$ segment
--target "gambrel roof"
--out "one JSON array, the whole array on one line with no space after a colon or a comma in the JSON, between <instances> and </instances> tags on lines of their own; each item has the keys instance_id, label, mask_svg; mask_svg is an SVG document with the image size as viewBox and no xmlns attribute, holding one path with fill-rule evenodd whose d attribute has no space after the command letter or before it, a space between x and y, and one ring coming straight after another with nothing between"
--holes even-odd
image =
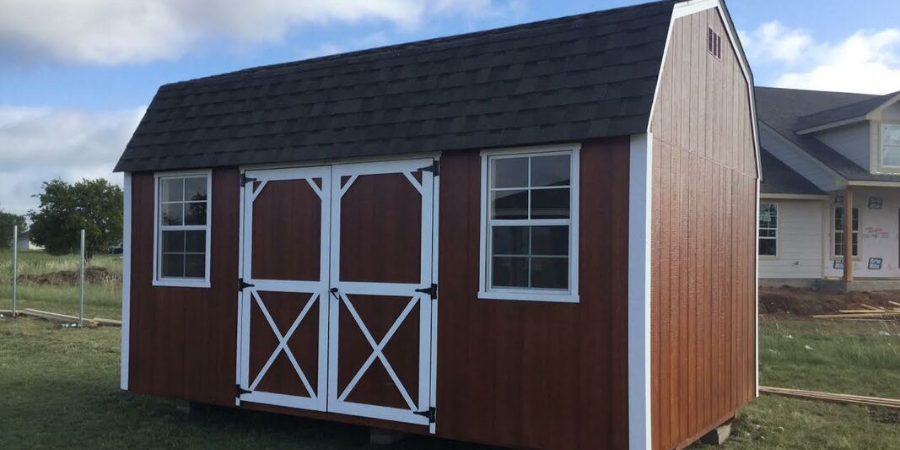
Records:
<instances>
[{"instance_id":1,"label":"gambrel roof","mask_svg":"<svg viewBox=\"0 0 900 450\"><path fill-rule=\"evenodd\" d=\"M648 129L649 116L675 1L664 1L486 31L264 67L161 86L116 167L116 171L148 171L223 166L541 144L644 133Z\"/></svg>"}]
</instances>

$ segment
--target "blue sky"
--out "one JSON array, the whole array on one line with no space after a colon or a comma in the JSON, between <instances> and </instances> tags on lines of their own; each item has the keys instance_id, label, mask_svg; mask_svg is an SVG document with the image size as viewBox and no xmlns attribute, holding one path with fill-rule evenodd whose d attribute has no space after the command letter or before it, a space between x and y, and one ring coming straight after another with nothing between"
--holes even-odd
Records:
<instances>
[{"instance_id":1,"label":"blue sky","mask_svg":"<svg viewBox=\"0 0 900 450\"><path fill-rule=\"evenodd\" d=\"M102 176L119 181L110 171L147 104L161 84L267 64L486 29L639 3L625 0L431 0L258 0L251 2L239 0L93 0L89 10L82 3L63 0L4 0L4 13L0 17L0 209L22 212L36 205L32 196L44 180L59 177L69 180ZM798 0L732 0L728 5L744 41L758 84L877 93L900 90L900 4L895 0L867 0L865 9L856 1Z\"/></svg>"}]
</instances>

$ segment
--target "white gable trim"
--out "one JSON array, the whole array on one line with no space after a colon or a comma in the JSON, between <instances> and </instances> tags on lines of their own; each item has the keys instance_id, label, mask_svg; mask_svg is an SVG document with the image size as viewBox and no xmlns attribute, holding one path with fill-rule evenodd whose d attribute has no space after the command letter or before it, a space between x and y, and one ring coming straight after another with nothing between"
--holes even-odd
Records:
<instances>
[{"instance_id":1,"label":"white gable trim","mask_svg":"<svg viewBox=\"0 0 900 450\"><path fill-rule=\"evenodd\" d=\"M132 246L131 242L132 228L132 175L127 171L124 175L124 212L122 270L123 274L122 297L121 336L120 381L120 389L128 391L129 381L130 313L131 269Z\"/></svg>"},{"instance_id":2,"label":"white gable trim","mask_svg":"<svg viewBox=\"0 0 900 450\"><path fill-rule=\"evenodd\" d=\"M674 23L677 19L709 9L716 8L729 38L729 42L739 62L744 77L747 83L749 100L751 111L751 123L753 130L754 147L756 163L756 172L759 179L763 178L761 163L758 124L753 76L748 63L742 50L739 46L736 33L732 26L732 22L720 0L691 0L675 4L670 22L659 73L651 107L647 131L649 135L654 113L657 107L663 72L669 51Z\"/></svg>"}]
</instances>

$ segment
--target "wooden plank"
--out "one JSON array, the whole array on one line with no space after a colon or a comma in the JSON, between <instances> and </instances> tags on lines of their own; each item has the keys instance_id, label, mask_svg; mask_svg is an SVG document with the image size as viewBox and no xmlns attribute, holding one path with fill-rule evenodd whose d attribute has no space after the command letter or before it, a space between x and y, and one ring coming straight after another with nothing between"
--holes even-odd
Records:
<instances>
[{"instance_id":1,"label":"wooden plank","mask_svg":"<svg viewBox=\"0 0 900 450\"><path fill-rule=\"evenodd\" d=\"M876 407L882 407L894 409L900 409L900 399L892 399L841 394L838 394L801 390L759 386L760 393L810 400L817 400L836 403Z\"/></svg>"}]
</instances>

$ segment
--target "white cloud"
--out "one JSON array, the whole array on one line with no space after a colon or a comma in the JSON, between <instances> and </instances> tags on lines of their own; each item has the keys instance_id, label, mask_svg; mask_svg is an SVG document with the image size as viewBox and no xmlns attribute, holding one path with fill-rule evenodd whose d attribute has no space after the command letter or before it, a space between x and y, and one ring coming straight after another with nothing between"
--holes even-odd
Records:
<instances>
[{"instance_id":1,"label":"white cloud","mask_svg":"<svg viewBox=\"0 0 900 450\"><path fill-rule=\"evenodd\" d=\"M752 64L773 75L757 81L781 87L883 94L900 90L900 28L890 28L882 30L860 30L843 40L835 43L816 41L809 32L801 29L793 29L776 22L769 22L749 33L741 33L744 45Z\"/></svg>"},{"instance_id":2,"label":"white cloud","mask_svg":"<svg viewBox=\"0 0 900 450\"><path fill-rule=\"evenodd\" d=\"M40 191L41 183L56 178L72 182L87 178L104 178L121 185L121 175L111 173L114 166L145 110L143 109L114 112L94 112L39 108L0 106L0 209L21 214L37 206L37 201L32 196Z\"/></svg>"},{"instance_id":3,"label":"white cloud","mask_svg":"<svg viewBox=\"0 0 900 450\"><path fill-rule=\"evenodd\" d=\"M110 65L175 59L188 53L208 39L226 38L242 44L277 42L284 38L293 26L320 25L335 22L386 21L406 30L418 28L429 18L451 16L475 17L492 15L499 11L493 0L439 0L427 2L416 0L197 0L4 0L0 22L0 48L20 58L41 60L47 58L65 62ZM518 8L519 0L510 0L503 8Z\"/></svg>"}]
</instances>

